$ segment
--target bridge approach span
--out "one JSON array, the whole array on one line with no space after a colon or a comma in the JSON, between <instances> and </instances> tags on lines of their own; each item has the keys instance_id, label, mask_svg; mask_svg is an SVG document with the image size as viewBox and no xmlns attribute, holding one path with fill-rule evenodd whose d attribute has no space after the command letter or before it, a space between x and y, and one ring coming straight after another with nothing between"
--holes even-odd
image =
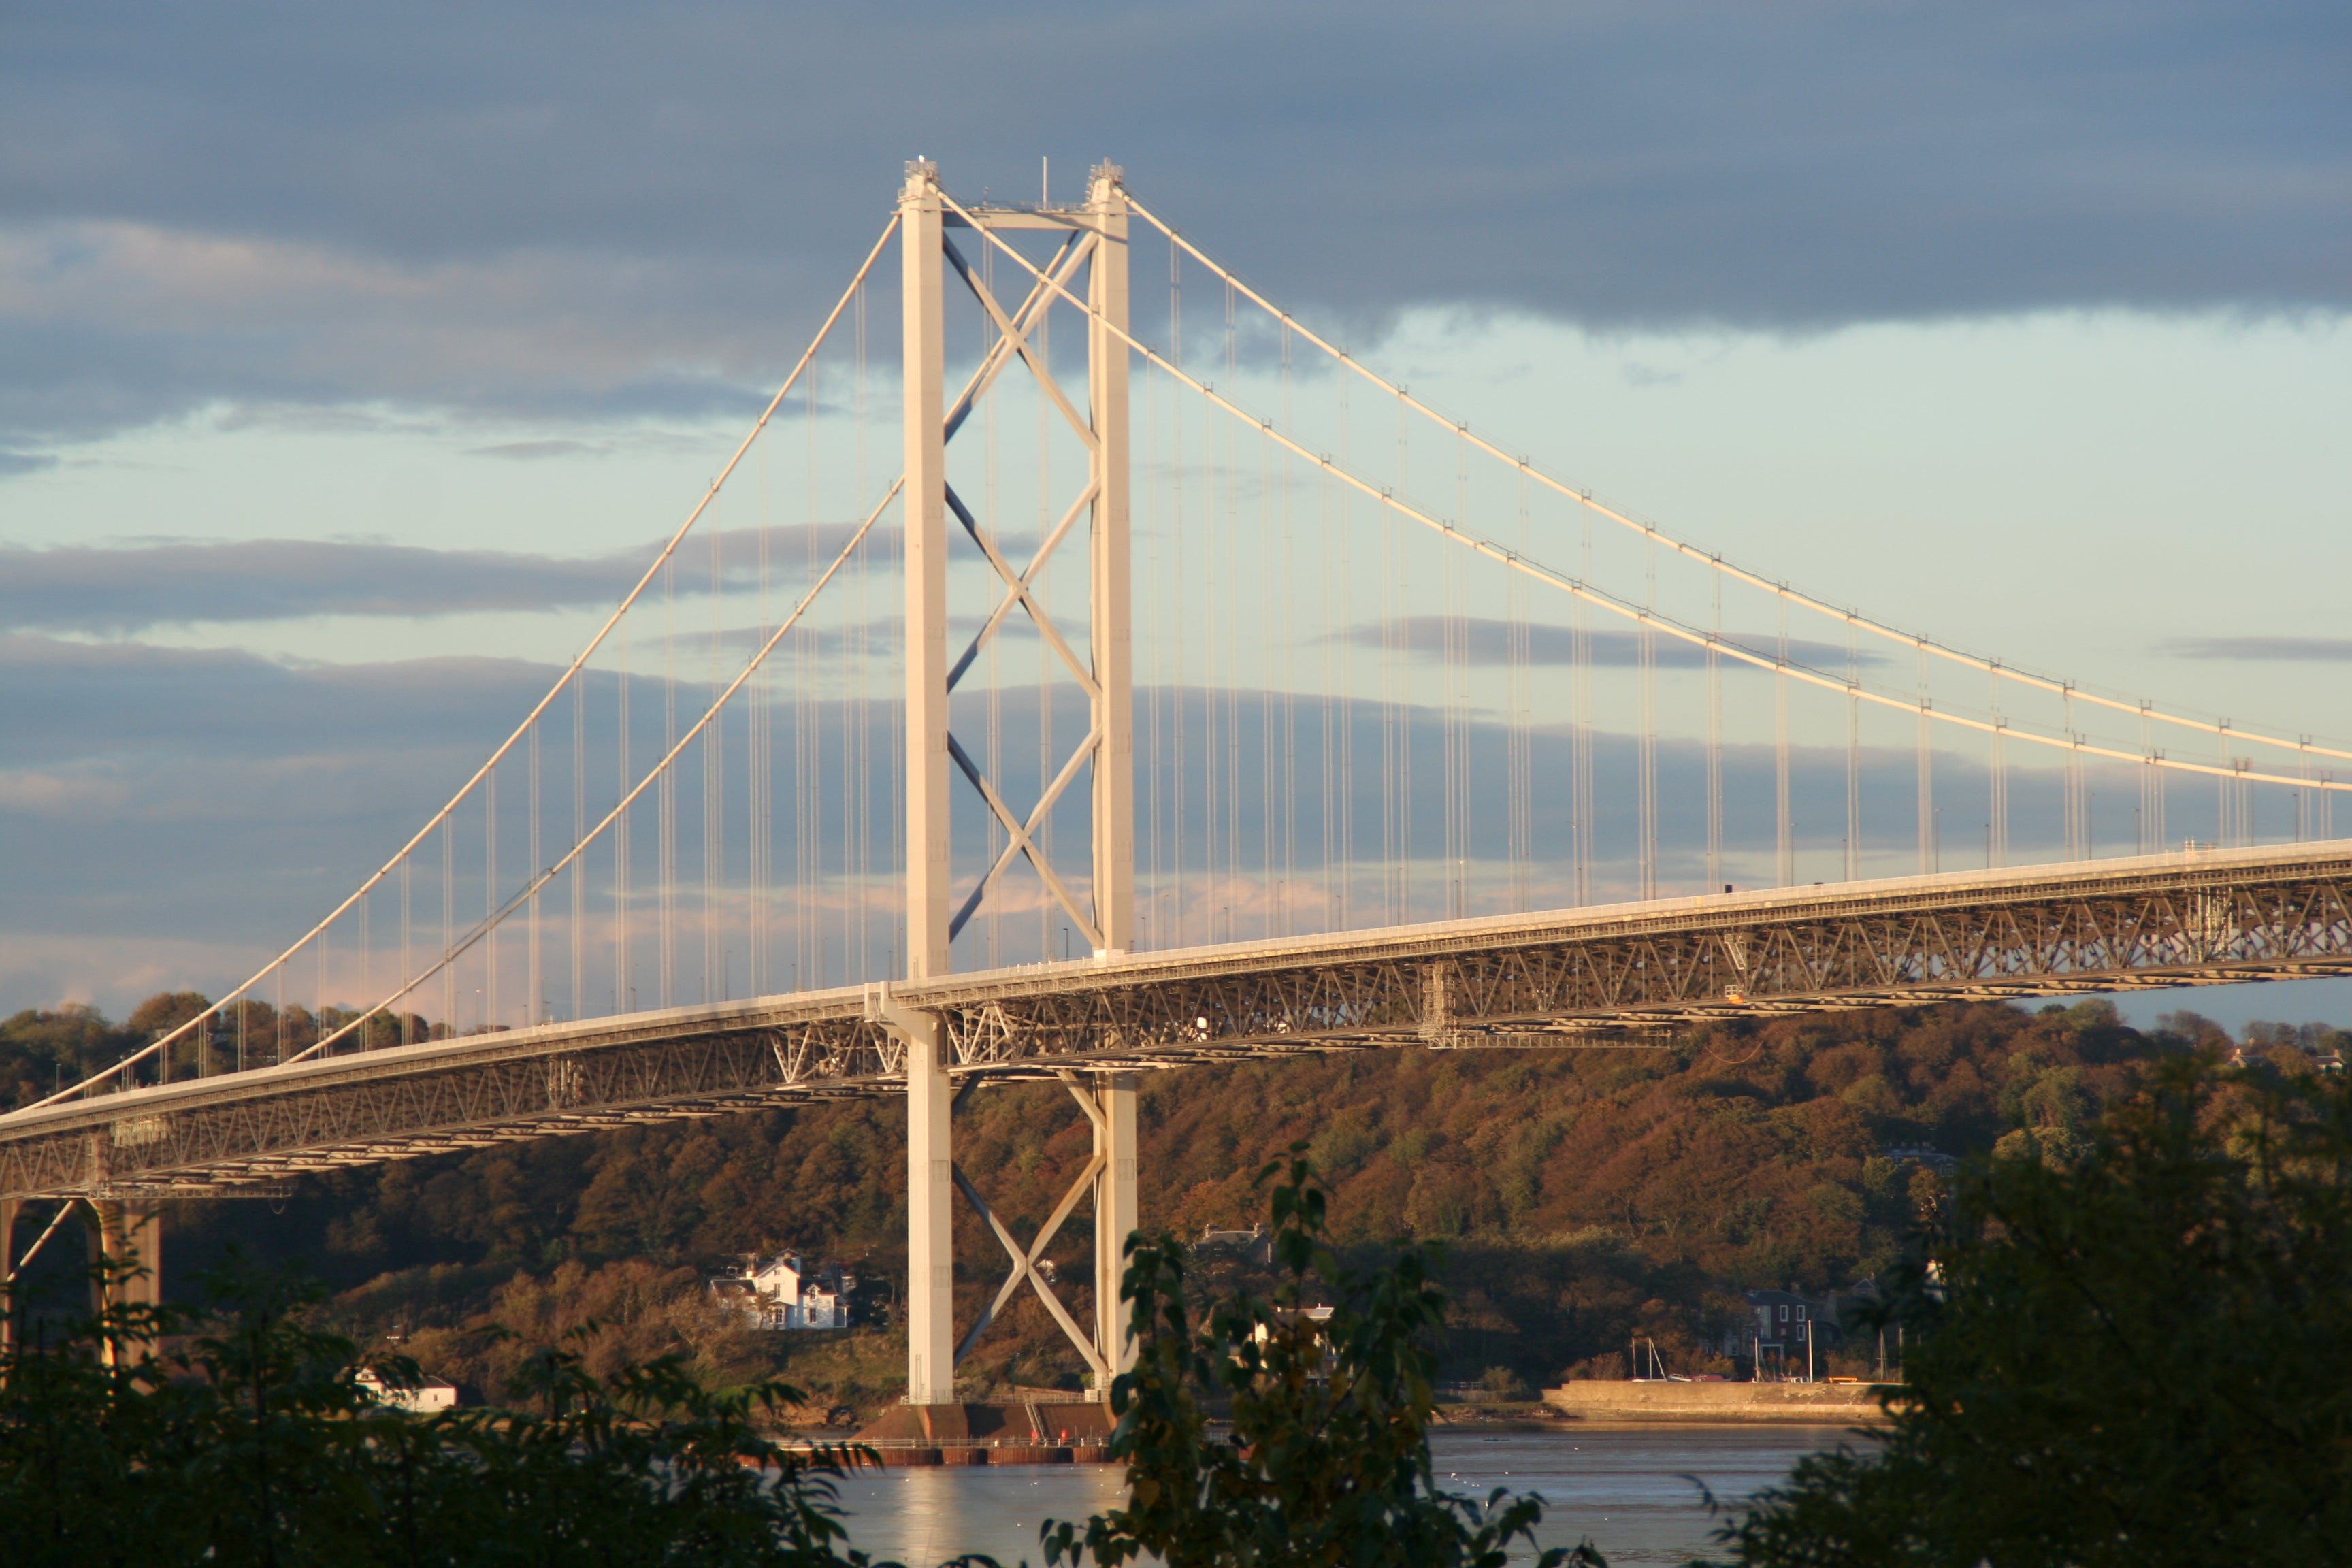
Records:
<instances>
[{"instance_id":1,"label":"bridge approach span","mask_svg":"<svg viewBox=\"0 0 2352 1568\"><path fill-rule=\"evenodd\" d=\"M2213 984L2352 973L2352 840L1680 899L1027 966L882 987L845 988L462 1037L132 1089L0 1118L0 1195L143 1199L221 1194L293 1174L652 1121L723 1114L904 1089L904 1048L883 1019L909 1007L943 1021L957 1079L1002 1079L1183 1067L1244 1058L1412 1045L1438 1047L1600 1046L1702 1021L1817 1010Z\"/></svg>"}]
</instances>

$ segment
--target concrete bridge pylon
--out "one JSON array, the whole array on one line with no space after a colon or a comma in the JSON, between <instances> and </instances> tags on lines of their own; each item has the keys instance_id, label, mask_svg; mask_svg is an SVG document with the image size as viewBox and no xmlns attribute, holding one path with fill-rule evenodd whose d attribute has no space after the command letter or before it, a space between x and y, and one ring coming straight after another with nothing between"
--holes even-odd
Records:
<instances>
[{"instance_id":1,"label":"concrete bridge pylon","mask_svg":"<svg viewBox=\"0 0 2352 1568\"><path fill-rule=\"evenodd\" d=\"M1026 861L1099 959L1129 952L1135 926L1129 490L1129 205L1118 168L1107 163L1092 170L1085 200L1075 206L962 206L944 193L935 163L909 162L899 200L905 447L907 981L940 979L951 972L950 942L1017 855ZM1134 1358L1118 1308L1122 1245L1137 1222L1135 1075L1119 1071L1064 1075L1095 1131L1091 1163L1037 1237L1018 1242L953 1163L953 1107L975 1080L961 1071L943 1020L894 1001L887 985L872 988L867 1011L904 1048L908 1122L908 1403L954 1403L954 1367L1024 1282L1032 1287L1087 1363L1098 1398ZM1066 524L1086 517L1088 589L1082 655L1029 590L1061 533L1050 533L1028 569L1016 569L996 547L993 518L977 517L948 479L947 447L977 399L1017 363L1062 415L1087 452L1087 480L1063 514ZM1026 615L1087 695L1090 730L1026 814L1010 805L950 731L950 701L957 680L1010 612ZM1003 1243L1013 1267L992 1304L960 1341L955 1333L953 1205L959 1189ZM1003 601L962 658L951 663L948 643L948 522L951 515L995 570ZM1040 1264L1044 1248L1082 1195L1093 1198L1095 1321L1082 1326L1063 1308ZM950 773L961 773L1004 829L1008 847L958 907L954 905ZM954 241L960 229L982 247L1005 246L1005 231L1042 231L1062 241L1049 273L1008 308ZM1087 380L1082 411L1063 390L1030 335L1085 274ZM945 378L947 294L950 269L996 328L971 387L951 405ZM1065 876L1036 835L1063 787L1083 771L1090 782L1093 828L1084 881Z\"/></svg>"}]
</instances>

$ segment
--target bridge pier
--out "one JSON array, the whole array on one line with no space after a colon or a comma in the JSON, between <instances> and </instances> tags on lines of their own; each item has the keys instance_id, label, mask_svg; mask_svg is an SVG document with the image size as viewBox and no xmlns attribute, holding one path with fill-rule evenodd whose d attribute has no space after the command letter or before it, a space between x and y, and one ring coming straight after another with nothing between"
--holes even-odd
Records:
<instances>
[{"instance_id":1,"label":"bridge pier","mask_svg":"<svg viewBox=\"0 0 2352 1568\"><path fill-rule=\"evenodd\" d=\"M94 1318L112 1309L160 1306L162 1217L160 1205L131 1204L117 1200L79 1198L62 1200L63 1211L79 1210L89 1268L89 1309ZM61 1212L21 1258L16 1245L17 1226L28 1201L20 1197L0 1199L0 1279L14 1284L18 1268L28 1262L68 1215ZM17 1304L13 1289L0 1307L0 1353L14 1348L17 1327ZM143 1339L126 1342L121 1351L131 1360L152 1344ZM114 1347L103 1351L107 1365L118 1363Z\"/></svg>"},{"instance_id":2,"label":"bridge pier","mask_svg":"<svg viewBox=\"0 0 2352 1568\"><path fill-rule=\"evenodd\" d=\"M1100 1114L1095 1118L1094 1152L1103 1164L1094 1187L1095 1330L1097 1350L1112 1375L1133 1369L1137 1352L1120 1298L1124 1241L1139 1226L1137 1158L1136 1075L1129 1072L1097 1075L1094 1094ZM1108 1400L1108 1384L1097 1390L1097 1398Z\"/></svg>"},{"instance_id":3,"label":"bridge pier","mask_svg":"<svg viewBox=\"0 0 2352 1568\"><path fill-rule=\"evenodd\" d=\"M93 1314L127 1308L153 1308L161 1305L161 1258L162 1215L160 1206L101 1199L88 1201L87 1242L91 1267L90 1306ZM104 1358L109 1365L117 1364L118 1354L132 1362L153 1346L152 1341L142 1338L106 1346Z\"/></svg>"},{"instance_id":4,"label":"bridge pier","mask_svg":"<svg viewBox=\"0 0 2352 1568\"><path fill-rule=\"evenodd\" d=\"M1125 1240L1138 1225L1137 1074L1118 1072L1062 1076L1093 1126L1090 1164L1043 1229L1025 1244L1016 1239L956 1165L951 1149L954 1108L978 1081L968 1079L960 1093L947 1069L950 1049L943 1023L898 1001L887 982L866 988L866 1016L885 1027L905 1050L908 1121L907 1403L917 1405L955 1405L955 1368L1024 1282L1034 1288L1089 1365L1096 1399L1108 1401L1111 1379L1134 1365L1135 1349L1119 1298ZM953 1202L959 1188L1013 1258L1013 1268L996 1297L961 1342L955 1332ZM1040 1263L1061 1222L1082 1194L1091 1196L1094 1213L1094 1321L1083 1327L1062 1308Z\"/></svg>"},{"instance_id":5,"label":"bridge pier","mask_svg":"<svg viewBox=\"0 0 2352 1568\"><path fill-rule=\"evenodd\" d=\"M955 1357L953 1238L952 1084L945 1069L942 1026L919 1014L919 1022L906 1030L908 1122L908 1207L907 1314L908 1368L908 1402L914 1405L953 1404Z\"/></svg>"},{"instance_id":6,"label":"bridge pier","mask_svg":"<svg viewBox=\"0 0 2352 1568\"><path fill-rule=\"evenodd\" d=\"M17 1198L0 1198L0 1281L13 1285L16 1266L15 1238L16 1224L24 1205L24 1200ZM16 1318L15 1293L12 1289L0 1301L0 1356L14 1349Z\"/></svg>"}]
</instances>

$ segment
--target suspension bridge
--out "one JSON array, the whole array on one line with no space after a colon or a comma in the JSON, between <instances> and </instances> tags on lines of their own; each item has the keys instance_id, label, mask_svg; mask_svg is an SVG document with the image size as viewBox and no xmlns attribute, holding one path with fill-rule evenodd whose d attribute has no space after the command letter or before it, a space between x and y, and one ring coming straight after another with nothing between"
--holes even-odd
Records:
<instances>
[{"instance_id":1,"label":"suspension bridge","mask_svg":"<svg viewBox=\"0 0 2352 1568\"><path fill-rule=\"evenodd\" d=\"M110 1256L157 1264L163 1201L278 1192L300 1173L640 1122L887 1093L908 1107L909 1401L952 1402L954 1366L1026 1285L1104 1385L1129 1356L1116 1312L1119 1244L1138 1221L1138 1075L1246 1058L1385 1047L1632 1048L1699 1022L1816 1009L2189 985L2352 972L2352 848L2330 821L2350 749L2084 688L1875 621L1679 539L1469 430L1270 302L1097 167L1077 204L962 204L918 160L881 234L790 374L703 496L510 734L381 867L233 992L105 1070L0 1120L0 1266L14 1275L17 1218L53 1205L35 1252L77 1204ZM1017 1238L953 1163L953 1106L987 1083L1062 1081L1094 1128L1094 1158L1039 1231ZM1005 1250L1008 1269L992 1302L957 1334L952 1203L959 1191ZM1074 1318L1040 1265L1066 1221L1091 1203L1094 1321ZM2097 854L2100 791L2134 804L2131 834ZM900 308L877 323L868 292L895 248ZM1136 283L1138 256L1166 263L1165 314ZM1943 813L1972 821L1948 853Z\"/></svg>"}]
</instances>

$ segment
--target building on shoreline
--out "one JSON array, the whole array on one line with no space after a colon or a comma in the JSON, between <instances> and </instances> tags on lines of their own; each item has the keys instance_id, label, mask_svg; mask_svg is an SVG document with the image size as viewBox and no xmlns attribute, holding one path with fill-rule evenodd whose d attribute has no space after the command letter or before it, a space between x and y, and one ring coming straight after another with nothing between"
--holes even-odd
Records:
<instances>
[{"instance_id":1,"label":"building on shoreline","mask_svg":"<svg viewBox=\"0 0 2352 1568\"><path fill-rule=\"evenodd\" d=\"M772 1255L740 1254L724 1269L706 1277L706 1288L712 1301L722 1312L752 1328L766 1331L822 1331L849 1328L852 1299L858 1286L856 1275L836 1262L810 1267L799 1253L785 1251Z\"/></svg>"}]
</instances>

